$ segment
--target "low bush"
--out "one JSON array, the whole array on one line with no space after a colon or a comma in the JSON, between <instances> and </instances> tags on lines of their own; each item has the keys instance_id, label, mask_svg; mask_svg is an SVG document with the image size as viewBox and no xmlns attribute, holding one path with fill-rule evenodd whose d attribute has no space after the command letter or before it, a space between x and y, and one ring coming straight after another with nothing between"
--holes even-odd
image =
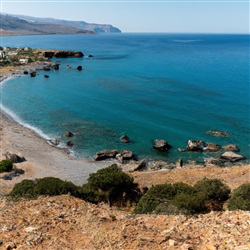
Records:
<instances>
[{"instance_id":1,"label":"low bush","mask_svg":"<svg viewBox=\"0 0 250 250\"><path fill-rule=\"evenodd\" d=\"M243 210L250 211L250 183L246 183L238 187L233 193L228 203L228 209L231 210Z\"/></svg>"},{"instance_id":2,"label":"low bush","mask_svg":"<svg viewBox=\"0 0 250 250\"><path fill-rule=\"evenodd\" d=\"M79 197L79 187L70 182L61 180L62 179L51 177L45 177L45 178L33 180L24 180L21 182L15 185L10 194L10 197L15 198L22 198L20 197L29 198L35 198L40 195L47 195L52 196L70 193L72 196Z\"/></svg>"},{"instance_id":3,"label":"low bush","mask_svg":"<svg viewBox=\"0 0 250 250\"><path fill-rule=\"evenodd\" d=\"M10 172L13 168L13 163L9 160L2 160L0 163L0 173L5 172Z\"/></svg>"},{"instance_id":4,"label":"low bush","mask_svg":"<svg viewBox=\"0 0 250 250\"><path fill-rule=\"evenodd\" d=\"M229 196L231 191L229 187L220 180L218 179L208 179L206 178L200 181L199 181L194 185L194 189L199 193L203 195L205 199L207 210L210 211L214 210L215 211L220 211L223 209L223 205L225 201L229 199Z\"/></svg>"},{"instance_id":5,"label":"low bush","mask_svg":"<svg viewBox=\"0 0 250 250\"><path fill-rule=\"evenodd\" d=\"M10 194L10 197L15 198L19 198L23 197L24 198L33 198L34 196L34 192L35 182L32 180L28 180L26 179L21 182L16 184L15 185Z\"/></svg>"},{"instance_id":6,"label":"low bush","mask_svg":"<svg viewBox=\"0 0 250 250\"><path fill-rule=\"evenodd\" d=\"M118 206L125 206L127 202L132 202L137 201L141 194L137 184L134 183L134 179L125 173L115 164L114 164L106 168L99 170L95 173L91 174L88 179L88 183L83 185L81 192L81 197L86 200L95 203L102 202L108 202L111 207L114 203Z\"/></svg>"},{"instance_id":7,"label":"low bush","mask_svg":"<svg viewBox=\"0 0 250 250\"><path fill-rule=\"evenodd\" d=\"M135 213L149 213L172 214L177 214L184 210L181 206L177 206L173 201L174 200L176 196L183 194L190 194L190 195L195 193L195 190L190 186L184 183L179 182L181 183L169 184L164 184L152 186L147 192L146 194L142 196L142 197L136 206L134 210Z\"/></svg>"}]
</instances>

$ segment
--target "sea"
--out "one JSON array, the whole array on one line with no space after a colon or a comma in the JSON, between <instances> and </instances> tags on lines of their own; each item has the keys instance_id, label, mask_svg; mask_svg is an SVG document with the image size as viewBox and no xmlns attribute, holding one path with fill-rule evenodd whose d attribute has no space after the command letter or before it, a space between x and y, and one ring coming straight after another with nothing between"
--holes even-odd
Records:
<instances>
[{"instance_id":1,"label":"sea","mask_svg":"<svg viewBox=\"0 0 250 250\"><path fill-rule=\"evenodd\" d=\"M1 46L67 50L81 51L86 55L82 58L52 59L60 62L60 70L45 72L40 71L36 77L25 76L12 78L1 85L1 101L3 110L16 121L32 129L45 139L54 138L61 142L60 146L65 146L68 140L72 140L74 145L70 152L76 157L92 159L96 152L104 149L131 150L141 159L158 160L173 162L181 158L185 161L203 162L204 158L215 157L223 153L209 153L179 152L177 148L185 148L189 140L201 140L221 145L236 144L240 149L240 154L246 157L247 161L250 157L250 89L249 72L250 68L249 35L213 34L180 34L158 33L107 33L91 35L44 35L1 37ZM173 147L167 152L158 152L153 147L154 139L164 139ZM216 137L206 133L208 131L221 131L229 133L228 137ZM122 143L119 138L125 134L131 139L131 143ZM69 139L64 136L66 131L71 131L75 136ZM80 64L84 70L75 70ZM45 73L50 78L44 78Z\"/></svg>"}]
</instances>

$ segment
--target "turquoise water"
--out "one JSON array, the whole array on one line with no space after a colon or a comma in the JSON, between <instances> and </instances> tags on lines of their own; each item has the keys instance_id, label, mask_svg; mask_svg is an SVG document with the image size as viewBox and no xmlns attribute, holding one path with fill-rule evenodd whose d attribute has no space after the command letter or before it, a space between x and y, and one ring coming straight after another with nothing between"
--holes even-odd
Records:
<instances>
[{"instance_id":1,"label":"turquoise water","mask_svg":"<svg viewBox=\"0 0 250 250\"><path fill-rule=\"evenodd\" d=\"M179 153L177 148L184 148L189 139L199 139L224 145L231 143L237 144L241 150L241 154L250 158L250 138L249 55L249 35L151 34L102 34L100 35L64 35L3 37L2 46L14 46L40 48L80 50L86 55L92 54L95 58L61 59L60 71L46 72L51 78L44 78L45 72L40 72L38 76L34 78L27 76L15 78L3 84L1 98L3 106L20 122L27 124L35 129L46 137L59 139L63 142L69 140L63 136L68 129L76 135L72 139L75 144L73 149L76 156L92 158L95 152L104 149L131 149L141 158L160 159L168 161L173 161L181 157L185 160L190 159L199 161L211 155L202 153ZM166 139L173 147L168 153L158 153L152 147L153 139ZM221 130L231 133L230 137L214 137L205 133L209 130ZM124 133L132 139L132 143L126 144L121 143L119 139ZM82 65L83 69L80 73L76 69L77 65ZM72 66L71 70L66 68L68 64Z\"/></svg>"}]
</instances>

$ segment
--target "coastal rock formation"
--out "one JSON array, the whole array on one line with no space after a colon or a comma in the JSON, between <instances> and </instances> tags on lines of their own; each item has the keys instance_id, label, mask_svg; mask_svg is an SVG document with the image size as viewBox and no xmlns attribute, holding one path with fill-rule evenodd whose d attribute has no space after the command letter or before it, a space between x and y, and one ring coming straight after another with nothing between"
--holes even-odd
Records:
<instances>
[{"instance_id":1,"label":"coastal rock formation","mask_svg":"<svg viewBox=\"0 0 250 250\"><path fill-rule=\"evenodd\" d=\"M116 156L119 152L116 150L104 150L97 152L94 156L94 160L97 161L105 160L106 159L115 158Z\"/></svg>"},{"instance_id":2,"label":"coastal rock formation","mask_svg":"<svg viewBox=\"0 0 250 250\"><path fill-rule=\"evenodd\" d=\"M24 70L23 74L26 75L28 75L28 71L26 70Z\"/></svg>"},{"instance_id":3,"label":"coastal rock formation","mask_svg":"<svg viewBox=\"0 0 250 250\"><path fill-rule=\"evenodd\" d=\"M200 140L190 140L189 139L188 144L186 148L186 151L196 151L200 152L204 150L204 149L207 145L204 141Z\"/></svg>"},{"instance_id":4,"label":"coastal rock formation","mask_svg":"<svg viewBox=\"0 0 250 250\"><path fill-rule=\"evenodd\" d=\"M54 58L52 57L59 58L80 58L84 56L84 54L82 52L78 51L77 52L73 51L55 50L53 51L45 51L44 53L44 57L47 58Z\"/></svg>"},{"instance_id":5,"label":"coastal rock formation","mask_svg":"<svg viewBox=\"0 0 250 250\"><path fill-rule=\"evenodd\" d=\"M78 66L77 69L79 71L83 70L82 69L82 66Z\"/></svg>"},{"instance_id":6,"label":"coastal rock formation","mask_svg":"<svg viewBox=\"0 0 250 250\"><path fill-rule=\"evenodd\" d=\"M68 131L65 133L65 137L73 137L74 135L72 132Z\"/></svg>"},{"instance_id":7,"label":"coastal rock formation","mask_svg":"<svg viewBox=\"0 0 250 250\"><path fill-rule=\"evenodd\" d=\"M237 162L235 161L244 160L242 159L246 158L241 155L235 153L231 151L228 151L226 152L220 156L220 159L232 162Z\"/></svg>"},{"instance_id":8,"label":"coastal rock formation","mask_svg":"<svg viewBox=\"0 0 250 250\"><path fill-rule=\"evenodd\" d=\"M138 171L142 170L146 168L147 161L148 160L144 159L140 161L131 160L133 161L131 161L127 164L122 166L123 171L126 172L131 172Z\"/></svg>"},{"instance_id":9,"label":"coastal rock formation","mask_svg":"<svg viewBox=\"0 0 250 250\"><path fill-rule=\"evenodd\" d=\"M135 158L135 156L133 152L129 150L123 150L123 151L117 154L116 157L117 158L119 162L123 163L127 161L134 160Z\"/></svg>"},{"instance_id":10,"label":"coastal rock formation","mask_svg":"<svg viewBox=\"0 0 250 250\"><path fill-rule=\"evenodd\" d=\"M225 151L229 151L238 152L240 151L237 145L233 144L228 144L230 145L222 146L222 147Z\"/></svg>"},{"instance_id":11,"label":"coastal rock formation","mask_svg":"<svg viewBox=\"0 0 250 250\"><path fill-rule=\"evenodd\" d=\"M162 140L156 139L154 142L154 146L153 146L156 150L160 151L165 152L169 149L171 148L170 144L164 140Z\"/></svg>"},{"instance_id":12,"label":"coastal rock formation","mask_svg":"<svg viewBox=\"0 0 250 250\"><path fill-rule=\"evenodd\" d=\"M44 75L45 78L49 78L49 76L48 75Z\"/></svg>"},{"instance_id":13,"label":"coastal rock formation","mask_svg":"<svg viewBox=\"0 0 250 250\"><path fill-rule=\"evenodd\" d=\"M177 160L175 165L178 169L179 168L183 166L183 161L184 160L180 159L178 161Z\"/></svg>"},{"instance_id":14,"label":"coastal rock formation","mask_svg":"<svg viewBox=\"0 0 250 250\"><path fill-rule=\"evenodd\" d=\"M220 151L221 147L219 145L212 143L208 143L206 147L205 146L204 151L209 152L216 152Z\"/></svg>"},{"instance_id":15,"label":"coastal rock formation","mask_svg":"<svg viewBox=\"0 0 250 250\"><path fill-rule=\"evenodd\" d=\"M130 142L130 138L126 135L124 135L120 137L120 141L124 143L129 143Z\"/></svg>"}]
</instances>

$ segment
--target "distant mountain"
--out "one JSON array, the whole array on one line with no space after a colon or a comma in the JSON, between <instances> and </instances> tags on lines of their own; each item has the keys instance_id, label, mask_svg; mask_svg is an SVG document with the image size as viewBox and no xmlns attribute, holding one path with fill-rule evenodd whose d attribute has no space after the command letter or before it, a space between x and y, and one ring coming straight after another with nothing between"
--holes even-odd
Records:
<instances>
[{"instance_id":1,"label":"distant mountain","mask_svg":"<svg viewBox=\"0 0 250 250\"><path fill-rule=\"evenodd\" d=\"M47 23L59 25L64 25L74 27L79 29L88 30L97 33L106 32L119 33L122 31L117 28L109 24L102 24L88 23L84 21L75 21L63 20L51 18L40 18L28 16L21 15L17 15L9 14L10 16L25 20L29 22L42 23Z\"/></svg>"},{"instance_id":2,"label":"distant mountain","mask_svg":"<svg viewBox=\"0 0 250 250\"><path fill-rule=\"evenodd\" d=\"M82 29L67 25L57 24L42 22L29 21L8 15L6 15L0 14L1 35L14 35L35 34L76 34L80 33L87 34L91 34L95 33L95 32L88 30Z\"/></svg>"}]
</instances>

